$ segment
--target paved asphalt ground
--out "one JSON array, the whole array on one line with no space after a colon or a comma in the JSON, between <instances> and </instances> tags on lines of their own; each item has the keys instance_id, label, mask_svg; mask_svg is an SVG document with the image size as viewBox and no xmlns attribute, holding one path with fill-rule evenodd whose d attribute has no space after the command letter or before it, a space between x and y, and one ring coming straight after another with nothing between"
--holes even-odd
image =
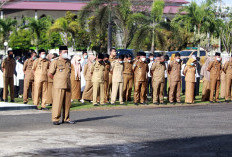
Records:
<instances>
[{"instance_id":1,"label":"paved asphalt ground","mask_svg":"<svg viewBox=\"0 0 232 157\"><path fill-rule=\"evenodd\" d=\"M89 156L93 157L98 156L134 156L138 157L149 156L178 156L189 157L193 156L222 157L232 157L232 104L223 104L215 105L210 105L190 107L154 108L142 108L117 110L95 111L79 111L71 112L71 119L78 122L74 125L63 124L59 126L53 126L50 121L51 117L51 112L41 111L8 111L0 112L0 156Z\"/></svg>"}]
</instances>

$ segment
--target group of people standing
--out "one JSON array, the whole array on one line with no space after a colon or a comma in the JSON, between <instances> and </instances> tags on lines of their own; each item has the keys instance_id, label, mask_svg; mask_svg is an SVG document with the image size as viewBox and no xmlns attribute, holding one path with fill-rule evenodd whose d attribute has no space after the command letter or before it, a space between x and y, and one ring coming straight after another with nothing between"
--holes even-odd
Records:
<instances>
[{"instance_id":1,"label":"group of people standing","mask_svg":"<svg viewBox=\"0 0 232 157\"><path fill-rule=\"evenodd\" d=\"M182 62L180 53L175 53L171 61L168 56L162 56L159 54L155 59L152 53L147 59L145 52L139 52L135 58L131 55L117 55L117 51L114 47L110 51L110 55L106 54L88 55L87 52L83 52L82 55L75 55L71 58L68 54L68 50L66 46L61 46L59 50L59 56L55 54L46 54L45 50L40 50L38 55L33 51L29 53L29 57L23 64L21 68L24 74L23 83L23 101L26 105L30 94L34 103L38 109L47 110L46 105L52 105L52 120L54 125L59 125L62 107L64 115L61 122L72 124L75 122L70 121L69 114L70 107L73 100L79 100L82 104L86 101L91 101L94 106L111 104L115 105L117 98L122 106L125 102L132 101L132 89L134 89L133 100L135 105L143 104L148 106L148 96L151 90L152 103L157 105L165 103L164 96L167 96L168 101L172 104L177 103L181 103L180 93L183 80L181 76L184 76L185 86L185 103L193 104L196 94L196 85L199 81L198 76L198 72L202 76L203 82L202 101L209 101L213 104L215 92L215 101L219 103L219 97L220 77L223 70L226 76L226 101L229 102L231 98L232 62L231 58L222 67L220 53L216 53L214 58L208 57L202 68L196 57L192 56L186 62ZM14 102L14 74L18 71L16 67L17 63L13 56L13 51L9 49L7 58L3 59L1 66L3 74L3 101L8 102L8 87L10 91L11 102ZM41 108L38 107L41 103Z\"/></svg>"}]
</instances>

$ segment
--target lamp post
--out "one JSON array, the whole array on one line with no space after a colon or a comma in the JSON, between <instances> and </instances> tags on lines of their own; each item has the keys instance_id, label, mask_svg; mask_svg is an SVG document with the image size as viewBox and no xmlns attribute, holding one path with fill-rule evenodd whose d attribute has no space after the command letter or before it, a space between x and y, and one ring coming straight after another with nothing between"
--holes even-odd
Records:
<instances>
[{"instance_id":1,"label":"lamp post","mask_svg":"<svg viewBox=\"0 0 232 157\"><path fill-rule=\"evenodd\" d=\"M8 42L6 40L4 43L5 51L5 56L6 54L7 49L8 45Z\"/></svg>"}]
</instances>

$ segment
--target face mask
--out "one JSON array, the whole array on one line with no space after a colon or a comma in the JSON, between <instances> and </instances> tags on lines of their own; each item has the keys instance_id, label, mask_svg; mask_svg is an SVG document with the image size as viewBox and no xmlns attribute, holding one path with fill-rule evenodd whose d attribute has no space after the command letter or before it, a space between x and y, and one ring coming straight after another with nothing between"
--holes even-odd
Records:
<instances>
[{"instance_id":1,"label":"face mask","mask_svg":"<svg viewBox=\"0 0 232 157\"><path fill-rule=\"evenodd\" d=\"M66 53L65 52L62 56L63 59L68 59L68 54Z\"/></svg>"},{"instance_id":2,"label":"face mask","mask_svg":"<svg viewBox=\"0 0 232 157\"><path fill-rule=\"evenodd\" d=\"M12 53L11 55L9 55L10 58L14 58L13 57Z\"/></svg>"},{"instance_id":3,"label":"face mask","mask_svg":"<svg viewBox=\"0 0 232 157\"><path fill-rule=\"evenodd\" d=\"M177 61L179 64L180 60L181 59L176 59L176 63Z\"/></svg>"},{"instance_id":4,"label":"face mask","mask_svg":"<svg viewBox=\"0 0 232 157\"><path fill-rule=\"evenodd\" d=\"M99 61L100 64L104 64L104 61Z\"/></svg>"},{"instance_id":5,"label":"face mask","mask_svg":"<svg viewBox=\"0 0 232 157\"><path fill-rule=\"evenodd\" d=\"M146 59L147 58L142 58L140 59L144 62Z\"/></svg>"},{"instance_id":6,"label":"face mask","mask_svg":"<svg viewBox=\"0 0 232 157\"><path fill-rule=\"evenodd\" d=\"M154 58L150 58L150 61L154 61Z\"/></svg>"},{"instance_id":7,"label":"face mask","mask_svg":"<svg viewBox=\"0 0 232 157\"><path fill-rule=\"evenodd\" d=\"M87 59L88 58L87 54L85 57L84 55L84 59Z\"/></svg>"},{"instance_id":8,"label":"face mask","mask_svg":"<svg viewBox=\"0 0 232 157\"><path fill-rule=\"evenodd\" d=\"M43 59L47 58L46 57L46 54L42 54L41 57Z\"/></svg>"},{"instance_id":9,"label":"face mask","mask_svg":"<svg viewBox=\"0 0 232 157\"><path fill-rule=\"evenodd\" d=\"M131 60L128 60L128 63L131 63Z\"/></svg>"},{"instance_id":10,"label":"face mask","mask_svg":"<svg viewBox=\"0 0 232 157\"><path fill-rule=\"evenodd\" d=\"M192 63L189 65L193 66L196 64Z\"/></svg>"},{"instance_id":11,"label":"face mask","mask_svg":"<svg viewBox=\"0 0 232 157\"><path fill-rule=\"evenodd\" d=\"M77 63L80 63L80 61L77 61Z\"/></svg>"},{"instance_id":12,"label":"face mask","mask_svg":"<svg viewBox=\"0 0 232 157\"><path fill-rule=\"evenodd\" d=\"M51 59L51 63L53 60L55 59Z\"/></svg>"},{"instance_id":13,"label":"face mask","mask_svg":"<svg viewBox=\"0 0 232 157\"><path fill-rule=\"evenodd\" d=\"M124 61L119 61L120 64L124 63L122 62Z\"/></svg>"},{"instance_id":14,"label":"face mask","mask_svg":"<svg viewBox=\"0 0 232 157\"><path fill-rule=\"evenodd\" d=\"M34 60L37 58L34 56L33 59Z\"/></svg>"},{"instance_id":15,"label":"face mask","mask_svg":"<svg viewBox=\"0 0 232 157\"><path fill-rule=\"evenodd\" d=\"M216 58L218 59L216 60L220 62L222 60L220 58Z\"/></svg>"},{"instance_id":16,"label":"face mask","mask_svg":"<svg viewBox=\"0 0 232 157\"><path fill-rule=\"evenodd\" d=\"M103 61L106 63L109 63L109 61L107 60Z\"/></svg>"}]
</instances>

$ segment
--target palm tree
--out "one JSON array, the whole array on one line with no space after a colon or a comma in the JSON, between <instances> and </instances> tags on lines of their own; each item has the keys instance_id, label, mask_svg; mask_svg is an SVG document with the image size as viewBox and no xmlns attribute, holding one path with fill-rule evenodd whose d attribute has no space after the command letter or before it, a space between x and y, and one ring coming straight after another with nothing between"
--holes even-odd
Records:
<instances>
[{"instance_id":1,"label":"palm tree","mask_svg":"<svg viewBox=\"0 0 232 157\"><path fill-rule=\"evenodd\" d=\"M76 21L71 21L69 22L66 18L62 17L58 19L57 19L54 24L53 24L49 30L49 33L55 32L59 32L61 35L62 40L64 45L68 46L69 39L70 37L74 38L74 34L77 32L78 22Z\"/></svg>"},{"instance_id":2,"label":"palm tree","mask_svg":"<svg viewBox=\"0 0 232 157\"><path fill-rule=\"evenodd\" d=\"M29 28L30 32L31 31L33 38L36 48L36 52L38 52L38 46L41 39L41 34L43 31L47 31L51 25L51 19L48 17L44 17L39 19L31 18L26 18L27 22L27 24L23 27L25 28Z\"/></svg>"},{"instance_id":3,"label":"palm tree","mask_svg":"<svg viewBox=\"0 0 232 157\"><path fill-rule=\"evenodd\" d=\"M13 19L9 18L5 18L7 19L0 19L0 29L1 27L0 32L2 34L3 38L3 42L6 41L8 42L9 40L10 33L14 30L16 25L17 25L17 21Z\"/></svg>"}]
</instances>

